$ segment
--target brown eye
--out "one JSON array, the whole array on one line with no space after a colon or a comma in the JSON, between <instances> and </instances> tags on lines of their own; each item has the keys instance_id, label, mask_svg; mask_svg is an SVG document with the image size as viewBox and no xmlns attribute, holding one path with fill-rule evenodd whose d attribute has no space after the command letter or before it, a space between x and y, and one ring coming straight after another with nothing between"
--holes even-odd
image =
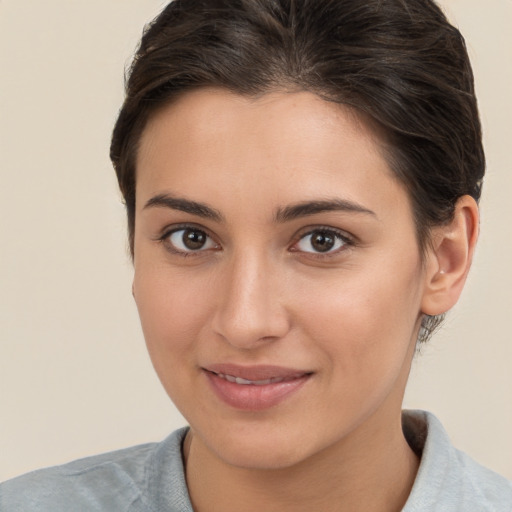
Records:
<instances>
[{"instance_id":1,"label":"brown eye","mask_svg":"<svg viewBox=\"0 0 512 512\"><path fill-rule=\"evenodd\" d=\"M321 252L326 252L330 250L334 247L336 241L334 237L327 233L323 233L319 232L321 233L316 233L311 236L310 244L316 251Z\"/></svg>"},{"instance_id":2,"label":"brown eye","mask_svg":"<svg viewBox=\"0 0 512 512\"><path fill-rule=\"evenodd\" d=\"M190 250L197 250L202 248L205 244L207 240L206 234L200 231L188 229L184 231L182 237L183 244Z\"/></svg>"},{"instance_id":3,"label":"brown eye","mask_svg":"<svg viewBox=\"0 0 512 512\"><path fill-rule=\"evenodd\" d=\"M167 239L171 246L178 252L194 252L214 248L217 246L213 241L204 231L193 228L184 228L173 231Z\"/></svg>"},{"instance_id":4,"label":"brown eye","mask_svg":"<svg viewBox=\"0 0 512 512\"><path fill-rule=\"evenodd\" d=\"M337 232L332 230L318 229L320 230L315 230L303 236L296 245L297 250L309 253L324 253L335 252L343 248L344 246L349 245L350 242Z\"/></svg>"}]
</instances>

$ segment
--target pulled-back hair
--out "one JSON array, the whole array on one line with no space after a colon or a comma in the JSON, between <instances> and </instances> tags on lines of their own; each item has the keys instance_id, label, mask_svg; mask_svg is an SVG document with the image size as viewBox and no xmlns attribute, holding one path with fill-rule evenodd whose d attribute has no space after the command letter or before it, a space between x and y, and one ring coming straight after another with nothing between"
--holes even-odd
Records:
<instances>
[{"instance_id":1,"label":"pulled-back hair","mask_svg":"<svg viewBox=\"0 0 512 512\"><path fill-rule=\"evenodd\" d=\"M451 221L458 197L468 194L479 200L485 164L473 77L463 37L448 21L433 0L174 0L146 29L126 79L126 97L114 129L110 153L127 209L130 247L133 255L135 212L136 160L139 139L150 116L164 105L188 91L203 87L221 87L241 95L258 96L274 90L309 91L329 101L350 106L378 128L383 140L384 153L395 176L407 189L413 209L419 246L422 252L427 244L430 227Z\"/></svg>"}]
</instances>

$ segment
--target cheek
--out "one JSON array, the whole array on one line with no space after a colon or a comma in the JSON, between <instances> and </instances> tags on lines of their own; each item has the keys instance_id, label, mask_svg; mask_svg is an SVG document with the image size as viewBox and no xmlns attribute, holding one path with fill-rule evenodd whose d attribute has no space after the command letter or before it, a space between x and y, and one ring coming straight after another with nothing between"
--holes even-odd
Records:
<instances>
[{"instance_id":1,"label":"cheek","mask_svg":"<svg viewBox=\"0 0 512 512\"><path fill-rule=\"evenodd\" d=\"M386 269L386 265L383 263L374 269L368 266L363 269L351 269L346 272L342 272L335 278L331 275L321 279L312 279L307 283L302 283L302 289L308 289L307 295L296 293L302 300L297 306L296 318L302 318L302 328L307 331L307 337L323 349L325 355L342 375L369 373L376 377L388 368L391 373L401 364L413 338L420 313L421 284L419 266L410 263L399 271L393 266Z\"/></svg>"},{"instance_id":2,"label":"cheek","mask_svg":"<svg viewBox=\"0 0 512 512\"><path fill-rule=\"evenodd\" d=\"M213 303L213 299L210 295L211 288L201 279L190 279L189 276L178 273L169 274L169 270L165 268L136 268L134 282L134 296L137 306L146 343L155 368L159 374L167 368L170 362L178 358L186 357L187 352L191 350L194 340L200 339L200 331L206 323L205 320Z\"/></svg>"},{"instance_id":3,"label":"cheek","mask_svg":"<svg viewBox=\"0 0 512 512\"><path fill-rule=\"evenodd\" d=\"M323 370L320 376L329 398L318 405L327 417L358 418L377 409L389 395L400 402L409 371L417 315L416 307L411 304L416 301L413 280L408 284L406 279L400 282L400 293L383 280L370 279L369 274L364 285L352 283L347 279L334 286L328 286L311 294L308 307L304 302L303 309L308 308L308 314L302 314L305 338L309 340L311 351L316 354Z\"/></svg>"}]
</instances>

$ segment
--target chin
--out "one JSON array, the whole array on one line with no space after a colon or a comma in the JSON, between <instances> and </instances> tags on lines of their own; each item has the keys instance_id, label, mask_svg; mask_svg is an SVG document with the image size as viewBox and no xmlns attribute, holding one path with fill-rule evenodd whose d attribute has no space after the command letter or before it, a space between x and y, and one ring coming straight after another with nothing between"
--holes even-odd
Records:
<instances>
[{"instance_id":1,"label":"chin","mask_svg":"<svg viewBox=\"0 0 512 512\"><path fill-rule=\"evenodd\" d=\"M314 440L308 440L303 432L298 431L294 433L291 429L281 428L277 426L262 425L245 428L233 426L231 428L217 432L198 432L193 430L194 435L205 448L216 458L231 466L251 470L275 470L289 468L302 462L318 450Z\"/></svg>"},{"instance_id":2,"label":"chin","mask_svg":"<svg viewBox=\"0 0 512 512\"><path fill-rule=\"evenodd\" d=\"M275 446L263 447L257 446L247 447L247 445L239 446L235 446L227 448L216 455L224 461L224 462L232 466L249 470L276 470L289 468L298 464L302 461L304 457L297 449L296 445L290 446L289 448L281 446L278 450Z\"/></svg>"}]
</instances>

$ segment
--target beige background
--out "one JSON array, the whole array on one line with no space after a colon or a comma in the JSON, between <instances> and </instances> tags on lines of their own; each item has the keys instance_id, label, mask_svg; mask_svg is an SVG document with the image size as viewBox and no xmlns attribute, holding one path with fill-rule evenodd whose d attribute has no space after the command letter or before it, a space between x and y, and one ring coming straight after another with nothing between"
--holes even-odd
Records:
<instances>
[{"instance_id":1,"label":"beige background","mask_svg":"<svg viewBox=\"0 0 512 512\"><path fill-rule=\"evenodd\" d=\"M125 246L124 213L108 157L109 136L122 96L122 71L133 50L144 23L153 17L165 2L154 0L0 0L0 246L0 480L38 467L60 463L79 457L161 438L183 422L160 387L148 360L131 295L131 267ZM512 317L512 147L512 34L512 0L445 0L441 2L465 34L476 72L488 159L488 175L482 207L482 237L469 285L459 306L450 315L443 330L416 361L405 406L431 409L441 418L456 444L482 462L512 479L512 339L509 328Z\"/></svg>"}]
</instances>

